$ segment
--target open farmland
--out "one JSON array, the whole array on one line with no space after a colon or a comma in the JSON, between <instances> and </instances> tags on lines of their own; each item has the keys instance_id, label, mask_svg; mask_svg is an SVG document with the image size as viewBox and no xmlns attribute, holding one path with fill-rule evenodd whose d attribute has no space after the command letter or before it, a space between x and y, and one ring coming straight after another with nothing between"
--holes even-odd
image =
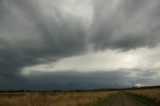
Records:
<instances>
[{"instance_id":1,"label":"open farmland","mask_svg":"<svg viewBox=\"0 0 160 106\"><path fill-rule=\"evenodd\" d=\"M9 93L0 93L0 106L160 106L159 104L160 102L160 88L141 88L139 89L124 89L115 89L115 91L98 91L78 92L42 92L18 93L13 93L15 92Z\"/></svg>"},{"instance_id":2,"label":"open farmland","mask_svg":"<svg viewBox=\"0 0 160 106\"><path fill-rule=\"evenodd\" d=\"M115 92L111 92L107 91L105 92L83 92L75 93L77 92L69 93L47 93L49 94L36 93L12 94L1 94L0 99L0 106L94 106L97 102L102 101L106 98L109 98L110 95L114 93Z\"/></svg>"},{"instance_id":3,"label":"open farmland","mask_svg":"<svg viewBox=\"0 0 160 106\"><path fill-rule=\"evenodd\" d=\"M143 95L151 98L156 99L160 101L160 88L156 88L158 89L145 89L133 90L129 91L129 92L139 95Z\"/></svg>"},{"instance_id":4,"label":"open farmland","mask_svg":"<svg viewBox=\"0 0 160 106\"><path fill-rule=\"evenodd\" d=\"M132 94L138 99L142 102L145 103L150 104L147 106L151 106L149 105L155 103L156 105L160 105L160 88L153 88L151 89L143 89L131 90L127 91Z\"/></svg>"}]
</instances>

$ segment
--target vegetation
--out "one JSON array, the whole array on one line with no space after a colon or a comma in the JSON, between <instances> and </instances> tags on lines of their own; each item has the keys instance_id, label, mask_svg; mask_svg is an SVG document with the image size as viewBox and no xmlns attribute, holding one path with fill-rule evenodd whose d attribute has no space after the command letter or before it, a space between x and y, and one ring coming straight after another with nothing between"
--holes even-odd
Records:
<instances>
[{"instance_id":1,"label":"vegetation","mask_svg":"<svg viewBox=\"0 0 160 106\"><path fill-rule=\"evenodd\" d=\"M160 88L156 88L158 89L145 89L133 90L127 91L131 94L130 95L137 99L143 103L147 106L160 106Z\"/></svg>"},{"instance_id":2,"label":"vegetation","mask_svg":"<svg viewBox=\"0 0 160 106\"><path fill-rule=\"evenodd\" d=\"M129 95L130 95L138 100L146 106L160 106L160 103L157 102L156 99L153 99L146 96L134 94L130 93Z\"/></svg>"},{"instance_id":3,"label":"vegetation","mask_svg":"<svg viewBox=\"0 0 160 106\"><path fill-rule=\"evenodd\" d=\"M108 106L111 101L112 101L113 97L115 94L113 94L104 98L99 99L97 102L92 105L93 106Z\"/></svg>"},{"instance_id":4,"label":"vegetation","mask_svg":"<svg viewBox=\"0 0 160 106\"><path fill-rule=\"evenodd\" d=\"M63 92L59 93L28 93L22 94L24 93L14 94L1 94L0 99L0 106L103 106L104 102L106 103L111 94L115 93L113 92L105 91L107 92L82 92L76 93L78 92L62 93Z\"/></svg>"}]
</instances>

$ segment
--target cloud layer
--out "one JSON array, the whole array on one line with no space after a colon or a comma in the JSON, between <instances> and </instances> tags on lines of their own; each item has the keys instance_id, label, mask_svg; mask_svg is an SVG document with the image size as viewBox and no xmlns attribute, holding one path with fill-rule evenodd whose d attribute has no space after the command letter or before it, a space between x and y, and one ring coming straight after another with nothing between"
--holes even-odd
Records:
<instances>
[{"instance_id":1,"label":"cloud layer","mask_svg":"<svg viewBox=\"0 0 160 106\"><path fill-rule=\"evenodd\" d=\"M129 72L134 70L126 69L122 69L124 70L118 70L102 71L96 70L93 72L76 72L73 70L74 71L60 72L52 72L44 73L46 72L36 73L37 72L31 74L33 75L23 77L15 80L7 79L7 80L2 78L1 79L0 81L1 85L1 89L6 89L10 88L17 89L24 89L43 90L49 90L53 89L68 90L72 90L79 89L77 90L84 89L89 89L108 88L114 88L129 87L133 86L133 84L137 83L137 82L143 86L152 86L156 84L159 84L159 81L155 78L159 78L158 74L157 76L158 71L153 72L153 70L143 70L134 69L135 73L133 74L132 74Z\"/></svg>"},{"instance_id":2,"label":"cloud layer","mask_svg":"<svg viewBox=\"0 0 160 106\"><path fill-rule=\"evenodd\" d=\"M158 44L160 39L159 34L160 33L159 28L160 25L159 20L159 16L157 16L159 11L159 2L156 0L151 1L147 0L111 0L113 1L105 0L99 0L101 1L96 1L94 7L94 17L92 29L93 36L91 38L95 48L100 49L112 48L115 49L122 49L126 50L136 48L147 46L148 47L152 47Z\"/></svg>"},{"instance_id":3,"label":"cloud layer","mask_svg":"<svg viewBox=\"0 0 160 106\"><path fill-rule=\"evenodd\" d=\"M80 85L80 89L87 88L95 88L96 86L103 87L108 87L129 86L132 81L128 75L129 71L133 74L137 72L136 69L140 70L145 75L138 77L134 76L138 81L146 85L150 85L150 82L144 83L147 78L144 76L148 73L152 72L157 74L157 76L151 74L150 77L156 85L159 77L158 69L160 68L158 52L160 52L159 48L160 38L160 22L159 20L160 2L157 0L84 0L41 0L0 0L0 73L1 85L0 88L13 87L8 85L16 84L13 88L19 88L20 86L24 86L24 88L32 88L35 83L35 88L42 87L43 83L36 86L37 82L49 82L45 84L49 89L50 81L61 80L58 83L54 82L52 88L72 89L76 85ZM109 57L108 51L116 55L117 53L119 60L128 55L128 51L133 51L131 55L137 54L142 59L140 65L136 65L133 69L129 69L123 74L120 73L127 67L121 67L121 61L117 62L115 66L110 66L113 71L103 70L99 67L89 73L86 69L86 76L82 73L84 68L78 67L79 73L76 68L68 71L67 68L64 73L59 71L58 69L53 72L47 72L46 69L42 72L35 70L36 76L38 80L31 76L31 80L27 80L28 76L23 76L22 72L29 67L33 68L38 65L44 65L58 62L66 58L70 58L81 55L85 55L96 54L96 60L94 55L87 61L84 57L80 60L73 60L72 63L77 63L81 64L85 61L86 66L90 66L89 61L92 61L97 66L101 66L98 58L103 58L97 51L104 52L104 56ZM113 63L117 60L112 56L109 61L107 61L106 65ZM115 82L112 84L108 82L113 78ZM73 80L73 86L69 87L67 83L71 84ZM130 59L132 64L134 60L129 57L125 57ZM144 56L142 54L147 52L148 54ZM102 71L105 71L105 78ZM156 61L154 66L152 61ZM49 69L54 70L54 66ZM100 76L95 76L97 72ZM148 67L147 65L151 65L153 67ZM125 83L126 79L130 81ZM64 63L60 63L62 67ZM91 79L87 79L87 77L91 77ZM26 81L26 85L22 84ZM60 76L65 76L64 79ZM95 84L93 80L97 81ZM123 85L116 85L120 83ZM116 67L116 70L112 67ZM156 58L153 56L156 55Z\"/></svg>"}]
</instances>

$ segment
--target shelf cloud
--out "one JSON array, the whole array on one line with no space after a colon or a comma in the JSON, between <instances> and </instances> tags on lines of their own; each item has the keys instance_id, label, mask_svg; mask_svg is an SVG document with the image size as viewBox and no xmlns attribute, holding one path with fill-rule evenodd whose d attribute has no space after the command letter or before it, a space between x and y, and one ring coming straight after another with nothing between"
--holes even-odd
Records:
<instances>
[{"instance_id":1,"label":"shelf cloud","mask_svg":"<svg viewBox=\"0 0 160 106\"><path fill-rule=\"evenodd\" d=\"M159 13L160 9L160 2L156 0L82 0L35 0L0 0L0 84L1 84L0 88L5 89L9 88L18 89L34 89L38 88L47 89L87 89L109 87L125 87L132 86L132 83L137 83L143 85L159 85L160 73L158 70L160 69L160 55L159 57L160 49L160 17Z\"/></svg>"}]
</instances>

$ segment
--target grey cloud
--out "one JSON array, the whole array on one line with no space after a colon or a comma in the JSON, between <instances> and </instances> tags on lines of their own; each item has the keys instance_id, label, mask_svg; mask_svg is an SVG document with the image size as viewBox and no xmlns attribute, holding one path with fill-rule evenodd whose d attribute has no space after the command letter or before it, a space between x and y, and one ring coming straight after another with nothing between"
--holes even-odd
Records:
<instances>
[{"instance_id":1,"label":"grey cloud","mask_svg":"<svg viewBox=\"0 0 160 106\"><path fill-rule=\"evenodd\" d=\"M27 87L25 86L21 86L20 88L20 85L23 85L23 82L28 82L26 83L29 89L61 89L65 90L84 89L90 89L103 88L122 87L128 87L132 81L127 81L129 73L116 71L112 72L90 72L84 73L80 72L68 71L66 72L53 72L47 73L39 72L38 74L33 72L32 75L26 76L20 79L22 80L18 81L20 80L8 81L8 78L6 82L3 78L3 81L5 82L14 83L11 85L9 85L3 82L1 88L5 89L5 87L7 88L24 89L23 87Z\"/></svg>"},{"instance_id":2,"label":"grey cloud","mask_svg":"<svg viewBox=\"0 0 160 106\"><path fill-rule=\"evenodd\" d=\"M16 80L9 81L9 79L6 79L0 80L1 85L2 83L1 89L9 88L20 89L35 89L44 90L57 89L66 90L85 89L89 89L108 88L115 88L128 87L132 87L134 83L139 83L143 85L143 84L147 86L152 85L160 84L158 79L153 78L152 76L154 76L158 73L157 72L150 74L151 73L145 70L135 69L121 69L119 70L102 71L88 72L77 72L73 71L61 72L49 72L47 73L43 72L35 73L33 70L33 73L31 75L20 78L21 80L18 79ZM145 73L145 75L151 75L147 77L144 77L144 74L139 74L141 73ZM137 76L132 76L132 74L134 74ZM7 82L8 82L8 83L4 83L1 81ZM9 82L11 85L8 85Z\"/></svg>"},{"instance_id":3,"label":"grey cloud","mask_svg":"<svg viewBox=\"0 0 160 106\"><path fill-rule=\"evenodd\" d=\"M88 46L92 45L93 48L97 50L110 49L117 49L128 50L145 46L152 47L158 44L160 39L159 32L160 25L159 16L160 2L156 0L151 1L149 0L121 0L118 4L112 5L113 0L95 0L94 7L94 13L92 23L90 29L86 29L86 26L82 22L80 18L70 14L64 14L61 10L60 4L64 0L52 0L55 4L51 6L42 3L50 2L50 0L43 1L39 0L0 0L0 80L1 86L8 87L11 85L15 84L15 88L21 85L25 87L31 87L30 83L34 84L38 83L34 77L30 77L33 82L27 80L20 75L20 70L25 67L57 60L64 57L69 56L77 55L83 53L87 51ZM71 72L67 72L65 73L54 73L50 75L44 75L42 80L41 77L37 77L38 80L43 82L44 86L48 84L47 88L52 83L56 88L60 87L69 89L78 87L77 82L79 84L79 88L90 88L95 88L96 86L103 87L107 87L108 84L110 87L117 86L129 77L123 75L119 72L118 74L114 72L106 72L103 76L101 72L96 76L98 72L85 74L79 73L73 73L73 77ZM51 82L53 77L53 80L59 80L62 82L56 83L56 81ZM111 84L110 81L113 77L113 84ZM42 85L40 83L39 85L35 85L35 87ZM26 81L26 85L22 84ZM64 76L64 79L60 79ZM65 79L68 82L64 82ZM84 83L84 86L80 84ZM71 85L71 88L67 87ZM125 75L129 73L124 73ZM6 84L2 82L6 82ZM48 82L47 84L44 82Z\"/></svg>"},{"instance_id":4,"label":"grey cloud","mask_svg":"<svg viewBox=\"0 0 160 106\"><path fill-rule=\"evenodd\" d=\"M1 76L12 76L18 74L18 71L25 66L37 64L43 62L47 62L51 60L54 61L58 59L63 57L81 53L85 50L86 41L85 40L85 30L82 25L80 21L73 16L68 14L68 16L66 19L63 15L58 9L54 9L55 14L49 19L45 17L44 12L42 12L43 9L40 10L40 6L39 5L40 1L36 4L35 5L36 1L14 0L1 0L1 6L0 4L1 10L1 17L3 17L0 22L1 22L0 27L1 28L0 33L0 58ZM59 21L57 21L55 17L57 17Z\"/></svg>"},{"instance_id":5,"label":"grey cloud","mask_svg":"<svg viewBox=\"0 0 160 106\"><path fill-rule=\"evenodd\" d=\"M159 36L159 27L160 25L158 12L160 8L160 2L156 0L151 1L149 0L122 0L118 2L114 2L117 0L110 1L102 0L95 2L94 11L94 17L92 31L91 41L96 49L104 49L108 48L117 49L122 49L127 50L135 48L144 47L144 46L151 47L155 46L160 43L159 42L160 37Z\"/></svg>"}]
</instances>

